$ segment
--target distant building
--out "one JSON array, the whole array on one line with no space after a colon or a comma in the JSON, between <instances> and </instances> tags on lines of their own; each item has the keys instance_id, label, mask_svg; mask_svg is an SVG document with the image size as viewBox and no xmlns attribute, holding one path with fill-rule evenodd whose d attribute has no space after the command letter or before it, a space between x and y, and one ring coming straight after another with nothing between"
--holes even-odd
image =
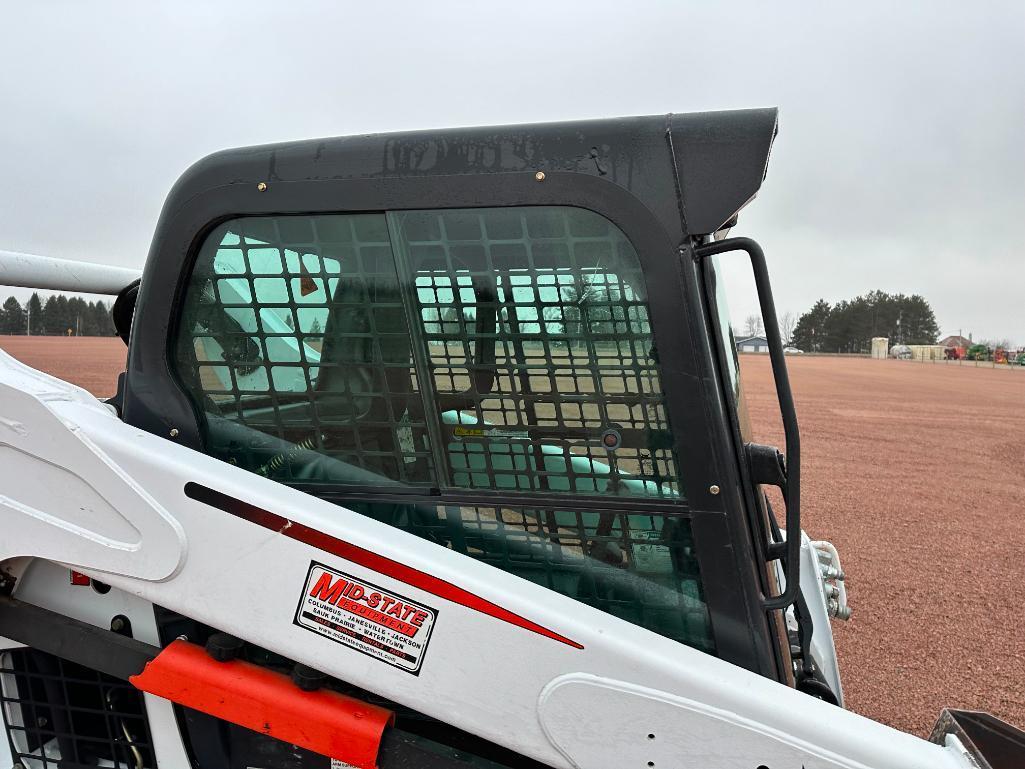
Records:
<instances>
[{"instance_id":1,"label":"distant building","mask_svg":"<svg viewBox=\"0 0 1025 769\"><path fill-rule=\"evenodd\" d=\"M738 340L737 345L738 352L751 353L769 353L768 339L763 336L754 336Z\"/></svg>"},{"instance_id":2,"label":"distant building","mask_svg":"<svg viewBox=\"0 0 1025 769\"><path fill-rule=\"evenodd\" d=\"M966 349L972 346L973 342L969 339L959 335L950 335L940 340L937 344L945 348L962 348Z\"/></svg>"},{"instance_id":3,"label":"distant building","mask_svg":"<svg viewBox=\"0 0 1025 769\"><path fill-rule=\"evenodd\" d=\"M871 341L871 357L875 359L886 359L888 354L889 346L889 339L885 337L873 337Z\"/></svg>"}]
</instances>

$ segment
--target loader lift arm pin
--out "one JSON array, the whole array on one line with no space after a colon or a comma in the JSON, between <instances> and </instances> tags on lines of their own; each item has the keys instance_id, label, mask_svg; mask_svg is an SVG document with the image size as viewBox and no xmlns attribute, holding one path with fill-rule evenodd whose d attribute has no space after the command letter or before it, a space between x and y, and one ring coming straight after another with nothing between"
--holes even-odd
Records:
<instances>
[{"instance_id":1,"label":"loader lift arm pin","mask_svg":"<svg viewBox=\"0 0 1025 769\"><path fill-rule=\"evenodd\" d=\"M780 595L766 597L763 602L765 610L785 609L796 600L800 589L799 580L801 533L800 510L800 439L798 425L764 252L756 241L745 237L736 237L694 247L693 254L696 261L727 252L744 251L750 258L768 346L776 394L784 428L786 456L786 481L783 490L787 536L785 546L770 546L769 553L773 558L783 557L785 566L785 589Z\"/></svg>"}]
</instances>

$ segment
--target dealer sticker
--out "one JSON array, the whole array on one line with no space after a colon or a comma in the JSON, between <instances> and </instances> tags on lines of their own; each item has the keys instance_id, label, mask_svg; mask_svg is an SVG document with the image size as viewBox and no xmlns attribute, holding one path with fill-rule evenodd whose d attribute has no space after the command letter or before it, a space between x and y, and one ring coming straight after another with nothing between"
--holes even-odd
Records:
<instances>
[{"instance_id":1,"label":"dealer sticker","mask_svg":"<svg viewBox=\"0 0 1025 769\"><path fill-rule=\"evenodd\" d=\"M437 614L437 610L353 576L333 569L312 561L294 621L297 625L413 674L419 674Z\"/></svg>"}]
</instances>

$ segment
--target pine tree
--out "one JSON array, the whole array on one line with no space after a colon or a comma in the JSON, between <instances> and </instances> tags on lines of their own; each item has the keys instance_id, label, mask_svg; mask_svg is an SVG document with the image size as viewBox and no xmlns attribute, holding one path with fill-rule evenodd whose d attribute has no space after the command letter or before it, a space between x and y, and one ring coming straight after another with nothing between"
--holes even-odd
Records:
<instances>
[{"instance_id":1,"label":"pine tree","mask_svg":"<svg viewBox=\"0 0 1025 769\"><path fill-rule=\"evenodd\" d=\"M68 321L73 334L77 336L86 335L86 324L83 316L87 309L88 305L85 300L78 296L68 298Z\"/></svg>"},{"instance_id":2,"label":"pine tree","mask_svg":"<svg viewBox=\"0 0 1025 769\"><path fill-rule=\"evenodd\" d=\"M46 334L52 334L59 333L59 328L62 320L59 318L60 310L55 295L50 295L43 305L40 321L38 325L39 333Z\"/></svg>"},{"instance_id":3,"label":"pine tree","mask_svg":"<svg viewBox=\"0 0 1025 769\"><path fill-rule=\"evenodd\" d=\"M67 334L68 330L72 328L73 324L71 318L68 299L65 295L61 294L56 297L56 306L57 306L55 323L56 327L53 332L63 336Z\"/></svg>"},{"instance_id":4,"label":"pine tree","mask_svg":"<svg viewBox=\"0 0 1025 769\"><path fill-rule=\"evenodd\" d=\"M26 327L29 333L36 336L42 332L44 316L42 303L38 294L34 292L27 303L27 310Z\"/></svg>"},{"instance_id":5,"label":"pine tree","mask_svg":"<svg viewBox=\"0 0 1025 769\"><path fill-rule=\"evenodd\" d=\"M826 339L826 322L829 317L832 307L823 299L819 299L811 309L799 318L794 329L792 342L795 347L810 352L822 350Z\"/></svg>"},{"instance_id":6,"label":"pine tree","mask_svg":"<svg viewBox=\"0 0 1025 769\"><path fill-rule=\"evenodd\" d=\"M839 302L832 306L821 299L799 319L794 331L794 345L809 351L860 353L869 352L872 337L888 337L892 343L917 344L934 344L939 334L939 329L929 303L919 295L888 294L881 291L872 291L867 294Z\"/></svg>"},{"instance_id":7,"label":"pine tree","mask_svg":"<svg viewBox=\"0 0 1025 769\"><path fill-rule=\"evenodd\" d=\"M115 331L110 313L110 309L104 302L97 300L92 310L93 323L94 327L93 334L99 336L109 336L114 335Z\"/></svg>"},{"instance_id":8,"label":"pine tree","mask_svg":"<svg viewBox=\"0 0 1025 769\"><path fill-rule=\"evenodd\" d=\"M12 296L5 301L0 312L0 332L7 334L20 334L25 332L25 312L16 298Z\"/></svg>"},{"instance_id":9,"label":"pine tree","mask_svg":"<svg viewBox=\"0 0 1025 769\"><path fill-rule=\"evenodd\" d=\"M76 328L76 332L83 336L98 336L98 329L96 324L94 315L95 311L95 302L87 302L83 301L79 311L80 323Z\"/></svg>"}]
</instances>

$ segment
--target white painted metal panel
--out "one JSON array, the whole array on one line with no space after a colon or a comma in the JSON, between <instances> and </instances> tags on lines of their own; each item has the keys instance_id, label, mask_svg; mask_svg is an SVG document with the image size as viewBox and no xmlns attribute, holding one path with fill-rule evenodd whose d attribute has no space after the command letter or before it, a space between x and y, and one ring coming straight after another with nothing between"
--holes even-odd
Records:
<instances>
[{"instance_id":1,"label":"white painted metal panel","mask_svg":"<svg viewBox=\"0 0 1025 769\"><path fill-rule=\"evenodd\" d=\"M141 270L0 250L0 285L53 290L116 295L125 287L141 276Z\"/></svg>"},{"instance_id":2,"label":"white painted metal panel","mask_svg":"<svg viewBox=\"0 0 1025 769\"><path fill-rule=\"evenodd\" d=\"M865 769L872 767L896 767L940 769L963 766L957 756L937 746L924 750L921 740L905 735L887 735L885 759L859 744L879 725L835 707L838 717L827 724L816 722L816 715L799 707L792 715L808 719L804 728L798 732L778 726L781 720L771 712L792 704L770 699L757 700L742 711L717 707L701 690L679 694L585 674L572 674L553 681L540 696L539 717L550 740L573 766L582 769L604 769L608 767L671 767L675 769L755 769L762 766L777 769ZM827 734L826 729L846 729L843 733Z\"/></svg>"},{"instance_id":3,"label":"white painted metal panel","mask_svg":"<svg viewBox=\"0 0 1025 769\"><path fill-rule=\"evenodd\" d=\"M939 769L956 766L953 752L865 719L433 543L128 426L69 384L64 398L51 381L46 393L18 395L11 388L22 376L7 356L0 361L0 417L10 421L17 415L28 435L38 430L47 432L50 454L38 453L39 461L69 466L88 480L92 472L64 449L70 439L86 439L108 466L145 489L146 503L137 508L124 496L114 506L143 533L140 553L166 565L167 548L184 554L182 542L148 538L144 533L168 512L188 538L188 559L164 581L107 572L110 554L85 537L64 543L60 558L130 594L171 609L559 768L638 765L610 760L620 738L616 728L639 703L667 729L677 718L692 729L714 721L718 740L730 757L745 756L752 769L760 755L784 755L791 766L809 769ZM312 559L436 609L437 616L419 675L413 675L296 625L293 621ZM291 538L281 531L265 528L187 497L183 488L192 481L457 586L582 645L579 649ZM32 512L8 505L0 507L0 551L11 554L39 548L38 533L29 529ZM52 513L74 523L75 502L54 489ZM556 702L574 713L575 728L555 715ZM581 683L582 671L615 684ZM14 481L0 468L0 489ZM710 761L707 767L740 766L733 762ZM25 407L24 397L36 398L38 406ZM584 723L590 748L582 747Z\"/></svg>"},{"instance_id":4,"label":"white painted metal panel","mask_svg":"<svg viewBox=\"0 0 1025 769\"><path fill-rule=\"evenodd\" d=\"M63 421L54 406L73 403L85 411L92 411L117 429L127 429L99 402L83 390L36 371L0 351L4 374L0 384L0 521L17 530L15 535L0 537L0 561L19 556L35 556L148 580L166 579L178 569L185 555L185 534L175 518L77 426Z\"/></svg>"}]
</instances>

